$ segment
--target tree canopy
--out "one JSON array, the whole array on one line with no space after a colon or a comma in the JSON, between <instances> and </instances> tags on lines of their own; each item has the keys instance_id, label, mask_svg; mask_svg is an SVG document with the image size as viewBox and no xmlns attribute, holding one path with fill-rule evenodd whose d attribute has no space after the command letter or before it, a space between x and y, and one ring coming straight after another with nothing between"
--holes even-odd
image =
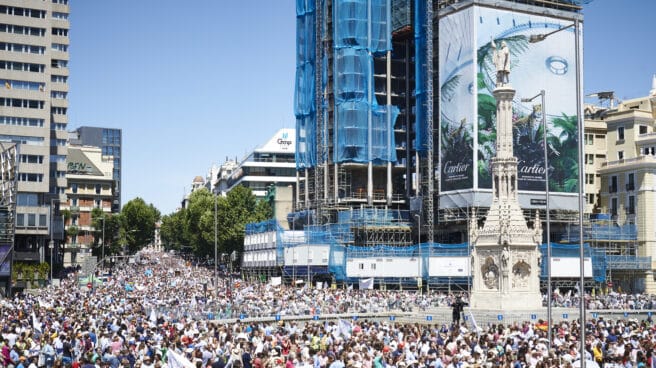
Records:
<instances>
[{"instance_id":1,"label":"tree canopy","mask_svg":"<svg viewBox=\"0 0 656 368\"><path fill-rule=\"evenodd\" d=\"M167 249L187 250L200 257L213 256L215 236L216 237L218 253L229 253L242 250L245 224L252 222L262 221L272 217L272 210L270 204L263 200L258 200L249 188L238 186L225 196L215 196L208 190L204 188L193 192L190 196L187 207L177 212L163 217L160 232L162 242Z\"/></svg>"}]
</instances>

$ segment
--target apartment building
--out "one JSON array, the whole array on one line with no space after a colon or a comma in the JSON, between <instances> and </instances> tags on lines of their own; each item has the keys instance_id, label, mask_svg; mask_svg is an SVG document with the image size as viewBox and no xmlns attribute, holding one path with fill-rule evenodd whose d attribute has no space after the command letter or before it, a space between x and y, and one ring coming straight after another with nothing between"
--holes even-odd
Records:
<instances>
[{"instance_id":1,"label":"apartment building","mask_svg":"<svg viewBox=\"0 0 656 368\"><path fill-rule=\"evenodd\" d=\"M92 226L94 209L99 209L106 214L112 213L112 208L114 197L115 180L113 176L114 162L113 157L104 155L102 148L90 146L72 146L68 148L67 178L68 186L66 193L68 200L60 205L65 215L66 242L63 251L63 263L65 267L79 265L83 257L91 253L91 247L94 242L94 236L101 230Z\"/></svg>"},{"instance_id":2,"label":"apartment building","mask_svg":"<svg viewBox=\"0 0 656 368\"><path fill-rule=\"evenodd\" d=\"M62 231L52 231L62 226L59 219L58 204L65 200L66 179L68 86L69 36L69 9L68 0L1 0L0 5L0 87L3 91L0 100L0 140L17 143L19 152L17 208L14 261L48 261L48 244L53 240L54 263L58 262Z\"/></svg>"},{"instance_id":3,"label":"apartment building","mask_svg":"<svg viewBox=\"0 0 656 368\"><path fill-rule=\"evenodd\" d=\"M656 268L656 225L653 220L656 207L656 82L648 96L622 101L616 108L610 109L604 114L603 120L607 127L606 145L607 149L607 158L598 171L600 178L600 213L609 213L613 227L629 226L635 229L635 244L617 244L618 255L646 258L649 267L642 267L634 272L624 275L625 278L638 280L637 284L627 286L652 293L656 292L656 283L654 279L654 270Z\"/></svg>"}]
</instances>

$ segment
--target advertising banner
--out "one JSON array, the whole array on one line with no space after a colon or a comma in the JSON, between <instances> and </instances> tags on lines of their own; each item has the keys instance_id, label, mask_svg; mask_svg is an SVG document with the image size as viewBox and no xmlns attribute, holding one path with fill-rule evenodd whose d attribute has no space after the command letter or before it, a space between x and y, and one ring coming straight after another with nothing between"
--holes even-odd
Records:
<instances>
[{"instance_id":1,"label":"advertising banner","mask_svg":"<svg viewBox=\"0 0 656 368\"><path fill-rule=\"evenodd\" d=\"M504 41L510 50L511 58L510 84L516 91L513 105L513 118L514 154L518 160L518 185L520 190L544 191L544 155L541 101L539 97L532 102L522 102L521 98L530 98L545 90L547 126L547 138L550 187L550 192L577 192L578 147L577 138L575 34L573 28L554 33L540 42L529 43L530 35L545 34L569 26L572 22L544 16L475 6L475 15L472 20L476 25L477 110L478 130L476 146L478 166L478 188L492 188L489 161L496 154L496 102L492 94L495 84L496 70L492 61L492 38L498 46Z\"/></svg>"},{"instance_id":2,"label":"advertising banner","mask_svg":"<svg viewBox=\"0 0 656 368\"><path fill-rule=\"evenodd\" d=\"M439 21L439 70L440 152L441 192L465 189L488 189L492 188L490 161L496 154L496 101L492 93L495 87L496 71L492 58L493 52L491 40L498 46L504 41L510 50L511 62L510 84L516 91L513 104L513 118L514 154L518 159L519 189L525 191L545 191L545 172L541 100L539 96L531 102L521 102L522 98L532 98L545 89L549 178L551 192L573 193L577 191L578 151L578 127L576 115L576 80L575 33L573 27L552 34L539 42L529 43L530 36L549 33L569 26L574 22L546 16L480 6L472 6L441 17Z\"/></svg>"},{"instance_id":3,"label":"advertising banner","mask_svg":"<svg viewBox=\"0 0 656 368\"><path fill-rule=\"evenodd\" d=\"M441 167L441 190L445 191L472 188L474 184L474 129L476 105L475 87L476 77L476 68L474 62L474 30L472 26L473 8L469 8L440 19L439 26L440 129Z\"/></svg>"}]
</instances>

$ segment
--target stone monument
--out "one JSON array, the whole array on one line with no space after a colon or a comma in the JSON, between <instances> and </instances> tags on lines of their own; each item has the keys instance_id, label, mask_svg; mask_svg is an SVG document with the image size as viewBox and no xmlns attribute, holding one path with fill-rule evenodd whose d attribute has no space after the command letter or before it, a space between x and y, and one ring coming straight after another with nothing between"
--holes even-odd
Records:
<instances>
[{"instance_id":1,"label":"stone monument","mask_svg":"<svg viewBox=\"0 0 656 368\"><path fill-rule=\"evenodd\" d=\"M518 201L517 172L517 160L513 152L512 102L515 92L509 82L510 66L510 54L504 41L499 50L492 39L493 59L496 69L496 87L493 92L497 103L497 114L496 158L491 158L493 198L483 226L479 228L475 219L469 224L472 249L471 260L473 277L470 306L475 309L512 310L533 310L542 307L539 278L541 258L538 246L542 240L542 230L538 213L534 221L534 228L529 228Z\"/></svg>"}]
</instances>

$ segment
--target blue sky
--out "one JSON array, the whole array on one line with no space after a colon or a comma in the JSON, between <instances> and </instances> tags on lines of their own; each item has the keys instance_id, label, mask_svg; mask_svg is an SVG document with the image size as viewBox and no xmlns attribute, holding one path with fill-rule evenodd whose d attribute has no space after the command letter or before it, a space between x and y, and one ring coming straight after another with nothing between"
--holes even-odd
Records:
<instances>
[{"instance_id":1,"label":"blue sky","mask_svg":"<svg viewBox=\"0 0 656 368\"><path fill-rule=\"evenodd\" d=\"M263 143L280 128L295 126L292 110L295 63L295 2L291 0L243 0L235 1L197 0L184 2L167 0L124 0L102 1L75 0L71 2L71 24L69 118L71 130L83 125L121 128L123 132L123 204L137 196L154 205L164 214L174 212L195 175L205 176L213 163L219 164L229 157L241 157L256 146ZM653 34L651 16L656 13L656 0L596 0L585 6L584 55L584 93L613 90L619 99L643 96L649 92L652 74L656 72L651 38Z\"/></svg>"}]
</instances>

